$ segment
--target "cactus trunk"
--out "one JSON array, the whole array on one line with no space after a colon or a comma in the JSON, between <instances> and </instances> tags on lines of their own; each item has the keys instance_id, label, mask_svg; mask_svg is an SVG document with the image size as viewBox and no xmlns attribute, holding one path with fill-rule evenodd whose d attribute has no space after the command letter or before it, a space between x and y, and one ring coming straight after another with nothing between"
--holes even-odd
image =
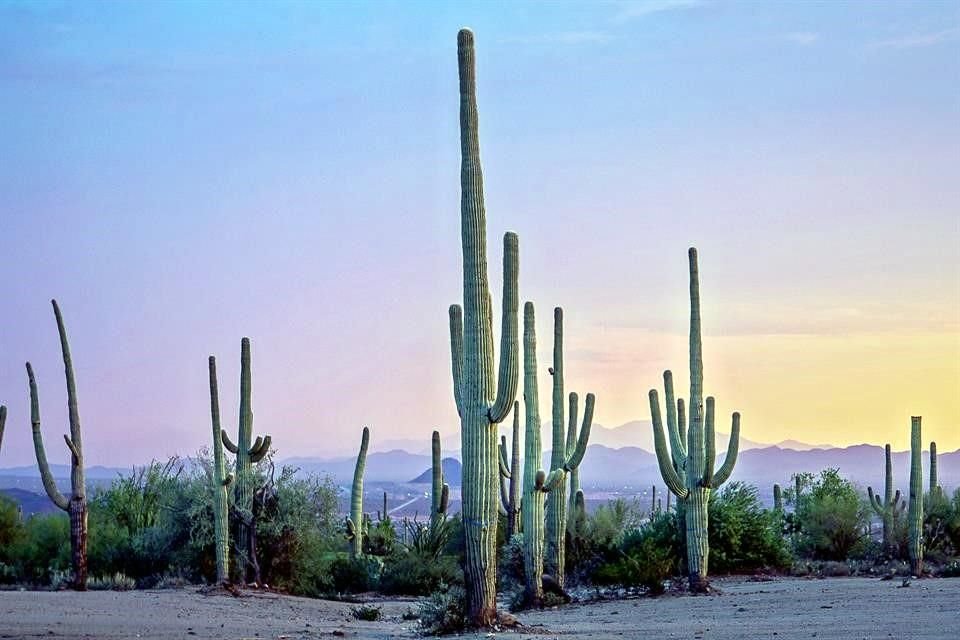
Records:
<instances>
[{"instance_id":1,"label":"cactus trunk","mask_svg":"<svg viewBox=\"0 0 960 640\"><path fill-rule=\"evenodd\" d=\"M500 449L500 482L502 510L506 520L506 540L510 539L520 531L520 505L521 489L520 466L520 441L519 437L520 421L519 402L514 401L511 454L508 459L506 436L501 436Z\"/></svg>"},{"instance_id":2,"label":"cactus trunk","mask_svg":"<svg viewBox=\"0 0 960 640\"><path fill-rule=\"evenodd\" d=\"M920 577L923 571L923 519L924 515L923 502L922 457L921 417L915 415L911 420L911 458L910 481L910 495L908 517L908 548L912 575Z\"/></svg>"},{"instance_id":3,"label":"cactus trunk","mask_svg":"<svg viewBox=\"0 0 960 640\"><path fill-rule=\"evenodd\" d=\"M356 463L352 486L350 514L346 522L347 537L351 544L351 556L359 559L363 554L363 536L368 526L364 519L363 508L363 478L369 439L369 428L363 427L361 443Z\"/></svg>"},{"instance_id":4,"label":"cactus trunk","mask_svg":"<svg viewBox=\"0 0 960 640\"><path fill-rule=\"evenodd\" d=\"M931 441L930 444L929 457L930 455L929 470L930 477L929 480L929 491L931 499L932 499L940 494L940 490L938 478L937 449L936 441ZM0 437L2 437L2 424L0 424Z\"/></svg>"},{"instance_id":5,"label":"cactus trunk","mask_svg":"<svg viewBox=\"0 0 960 640\"><path fill-rule=\"evenodd\" d=\"M773 487L774 510L781 513L783 512L783 502L781 486L775 483Z\"/></svg>"},{"instance_id":6,"label":"cactus trunk","mask_svg":"<svg viewBox=\"0 0 960 640\"><path fill-rule=\"evenodd\" d=\"M56 301L52 300L60 340L65 372L68 400L68 413L70 428L70 436L64 435L65 442L71 453L71 495L68 500L58 489L46 459L40 426L38 389L31 363L26 363L30 393L32 431L36 456L41 477L46 492L55 505L69 514L70 525L71 559L73 573L72 588L85 591L87 578L87 508L81 427L78 409L76 386L69 345L61 313Z\"/></svg>"},{"instance_id":7,"label":"cactus trunk","mask_svg":"<svg viewBox=\"0 0 960 640\"><path fill-rule=\"evenodd\" d=\"M228 488L234 477L226 473L221 432L216 361L214 356L210 356L208 361L213 442L213 466L211 479L213 496L214 526L214 543L216 560L217 584L226 584L230 582L229 563L229 507Z\"/></svg>"},{"instance_id":8,"label":"cactus trunk","mask_svg":"<svg viewBox=\"0 0 960 640\"><path fill-rule=\"evenodd\" d=\"M711 491L717 489L730 477L737 459L739 443L740 415L734 411L729 442L723 465L715 472L714 398L708 396L704 407L703 396L702 348L697 250L692 248L688 251L690 300L691 305L689 350L690 370L689 424L684 439L680 437L682 418L678 418L682 405L674 400L672 372L664 372L665 399L670 447L669 451L663 429L657 390L650 390L649 397L655 446L660 471L668 490L675 494L685 514L688 574L690 591L703 593L709 589L708 576L709 547L708 532L708 508Z\"/></svg>"},{"instance_id":9,"label":"cactus trunk","mask_svg":"<svg viewBox=\"0 0 960 640\"><path fill-rule=\"evenodd\" d=\"M508 232L504 237L504 281L499 376L495 370L492 313L486 262L486 222L483 198L483 181L479 153L474 44L473 33L465 29L458 33L458 57L460 96L461 167L461 227L463 258L463 307L454 304L450 310L451 344L455 399L461 421L462 479L462 512L465 548L464 569L467 619L474 625L488 627L497 621L496 598L496 544L498 520L499 474L497 443L497 426L508 414L513 405L517 384L517 286L518 252L516 235Z\"/></svg>"},{"instance_id":10,"label":"cactus trunk","mask_svg":"<svg viewBox=\"0 0 960 640\"><path fill-rule=\"evenodd\" d=\"M542 460L536 355L535 313L533 303L526 302L524 309L523 350L524 372L523 392L525 416L522 516L525 581L525 600L530 605L539 606L543 596L542 579L543 569L545 494L542 489L545 474L539 470Z\"/></svg>"},{"instance_id":11,"label":"cactus trunk","mask_svg":"<svg viewBox=\"0 0 960 640\"><path fill-rule=\"evenodd\" d=\"M5 405L0 405L0 450L2 450L2 444L5 425L7 413L7 409Z\"/></svg>"}]
</instances>

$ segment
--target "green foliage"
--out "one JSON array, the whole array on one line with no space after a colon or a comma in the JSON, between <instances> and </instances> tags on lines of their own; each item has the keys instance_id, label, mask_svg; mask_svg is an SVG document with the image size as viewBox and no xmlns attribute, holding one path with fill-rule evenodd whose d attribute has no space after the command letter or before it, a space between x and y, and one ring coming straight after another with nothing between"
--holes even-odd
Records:
<instances>
[{"instance_id":1,"label":"green foliage","mask_svg":"<svg viewBox=\"0 0 960 640\"><path fill-rule=\"evenodd\" d=\"M611 562L599 566L594 575L595 583L603 585L616 585L624 587L642 587L651 595L661 595L664 591L664 581L676 572L677 558L669 549L658 546L653 537L642 530L629 536L619 558Z\"/></svg>"},{"instance_id":2,"label":"green foliage","mask_svg":"<svg viewBox=\"0 0 960 640\"><path fill-rule=\"evenodd\" d=\"M365 605L361 605L350 610L355 619L365 621L378 621L381 617L381 607Z\"/></svg>"},{"instance_id":3,"label":"green foliage","mask_svg":"<svg viewBox=\"0 0 960 640\"><path fill-rule=\"evenodd\" d=\"M445 584L459 585L463 583L463 575L458 560L451 556L435 556L410 550L398 550L386 559L379 583L379 592L390 595L427 595L435 591Z\"/></svg>"},{"instance_id":4,"label":"green foliage","mask_svg":"<svg viewBox=\"0 0 960 640\"><path fill-rule=\"evenodd\" d=\"M373 557L362 556L358 557L338 557L331 563L329 572L333 588L337 593L361 593L374 590L378 582L381 566L380 560Z\"/></svg>"},{"instance_id":5,"label":"green foliage","mask_svg":"<svg viewBox=\"0 0 960 640\"><path fill-rule=\"evenodd\" d=\"M927 551L952 556L960 555L960 488L954 492L952 500L941 490L931 492L924 501L924 546Z\"/></svg>"},{"instance_id":6,"label":"green foliage","mask_svg":"<svg viewBox=\"0 0 960 640\"><path fill-rule=\"evenodd\" d=\"M89 579L86 587L90 590L107 590L124 591L136 588L136 581L120 572L111 575L101 576L95 576Z\"/></svg>"},{"instance_id":7,"label":"green foliage","mask_svg":"<svg viewBox=\"0 0 960 640\"><path fill-rule=\"evenodd\" d=\"M66 514L60 513L34 515L25 520L13 541L6 549L7 564L14 569L11 581L37 585L52 585L56 574L66 574L70 565L69 520Z\"/></svg>"},{"instance_id":8,"label":"green foliage","mask_svg":"<svg viewBox=\"0 0 960 640\"><path fill-rule=\"evenodd\" d=\"M389 517L385 517L374 525L370 526L369 530L364 538L364 553L383 557L391 554L395 549L397 538L397 534L392 521Z\"/></svg>"},{"instance_id":9,"label":"green foliage","mask_svg":"<svg viewBox=\"0 0 960 640\"><path fill-rule=\"evenodd\" d=\"M432 527L416 521L405 521L408 541L407 545L408 549L424 557L437 558L446 552L461 558L463 553L462 538L462 524L458 516L456 517L434 522Z\"/></svg>"},{"instance_id":10,"label":"green foliage","mask_svg":"<svg viewBox=\"0 0 960 640\"><path fill-rule=\"evenodd\" d=\"M447 587L442 586L420 605L419 613L420 623L425 633L435 635L440 635L460 632L465 629L467 623L465 605L465 593L463 588L458 586Z\"/></svg>"},{"instance_id":11,"label":"green foliage","mask_svg":"<svg viewBox=\"0 0 960 640\"><path fill-rule=\"evenodd\" d=\"M840 476L837 469L825 469L812 485L809 492L804 492L800 499L796 512L800 527L795 541L797 553L816 559L843 561L856 552L863 552L865 540L864 531L868 523L867 506L854 486Z\"/></svg>"},{"instance_id":12,"label":"green foliage","mask_svg":"<svg viewBox=\"0 0 960 640\"><path fill-rule=\"evenodd\" d=\"M756 488L734 481L718 493L712 494L709 509L710 566L712 571L720 573L732 573L751 572L765 568L786 569L791 565L792 559L790 551L783 537L779 514L763 509Z\"/></svg>"}]
</instances>

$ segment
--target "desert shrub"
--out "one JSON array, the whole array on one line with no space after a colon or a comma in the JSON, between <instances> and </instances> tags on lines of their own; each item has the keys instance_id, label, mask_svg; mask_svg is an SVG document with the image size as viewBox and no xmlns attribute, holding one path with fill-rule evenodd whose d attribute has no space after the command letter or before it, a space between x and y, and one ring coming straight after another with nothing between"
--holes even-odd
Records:
<instances>
[{"instance_id":1,"label":"desert shrub","mask_svg":"<svg viewBox=\"0 0 960 640\"><path fill-rule=\"evenodd\" d=\"M711 496L709 515L710 570L716 573L752 572L761 569L770 568L779 570L789 568L792 561L790 550L783 537L780 515L762 508L756 488L739 482L733 482Z\"/></svg>"},{"instance_id":2,"label":"desert shrub","mask_svg":"<svg viewBox=\"0 0 960 640\"><path fill-rule=\"evenodd\" d=\"M437 590L442 585L463 584L462 570L457 560L450 556L441 556L435 557L408 550L398 550L384 560L384 565L379 582L379 592L391 595L427 595Z\"/></svg>"},{"instance_id":3,"label":"desert shrub","mask_svg":"<svg viewBox=\"0 0 960 640\"><path fill-rule=\"evenodd\" d=\"M589 582L594 572L604 563L617 561L619 557L619 548L628 533L639 529L646 520L639 503L635 500L616 499L602 505L589 515L577 537L566 536L566 567L567 577L573 584Z\"/></svg>"},{"instance_id":4,"label":"desert shrub","mask_svg":"<svg viewBox=\"0 0 960 640\"><path fill-rule=\"evenodd\" d=\"M419 614L421 626L426 633L434 635L439 635L459 632L464 630L466 626L465 593L462 587L456 586L449 587L443 586L432 594L420 605Z\"/></svg>"},{"instance_id":5,"label":"desert shrub","mask_svg":"<svg viewBox=\"0 0 960 640\"><path fill-rule=\"evenodd\" d=\"M22 525L22 534L15 539L7 549L6 553L16 581L40 585L52 585L57 574L67 574L70 565L69 522L66 513L60 513L36 514L26 519Z\"/></svg>"},{"instance_id":6,"label":"desert shrub","mask_svg":"<svg viewBox=\"0 0 960 640\"><path fill-rule=\"evenodd\" d=\"M524 584L525 576L523 541L523 533L517 533L500 548L497 577L503 589L508 589Z\"/></svg>"},{"instance_id":7,"label":"desert shrub","mask_svg":"<svg viewBox=\"0 0 960 640\"><path fill-rule=\"evenodd\" d=\"M87 583L88 590L111 590L122 591L134 589L136 586L136 581L120 572L110 575L89 577Z\"/></svg>"},{"instance_id":8,"label":"desert shrub","mask_svg":"<svg viewBox=\"0 0 960 640\"><path fill-rule=\"evenodd\" d=\"M381 607L365 605L361 605L351 609L351 613L355 619L365 621L378 621L381 617Z\"/></svg>"},{"instance_id":9,"label":"desert shrub","mask_svg":"<svg viewBox=\"0 0 960 640\"><path fill-rule=\"evenodd\" d=\"M378 581L381 565L379 559L368 557L353 558L349 557L337 557L330 565L329 573L333 588L337 593L360 593L370 591L376 588Z\"/></svg>"},{"instance_id":10,"label":"desert shrub","mask_svg":"<svg viewBox=\"0 0 960 640\"><path fill-rule=\"evenodd\" d=\"M862 547L865 536L864 531L867 525L867 506L854 486L840 476L837 469L825 469L809 490L801 496L796 512L800 525L800 531L796 537L796 549L800 554L817 559L843 561L859 550L858 546Z\"/></svg>"},{"instance_id":11,"label":"desert shrub","mask_svg":"<svg viewBox=\"0 0 960 640\"><path fill-rule=\"evenodd\" d=\"M941 577L960 577L960 560L955 560L945 565L940 573Z\"/></svg>"},{"instance_id":12,"label":"desert shrub","mask_svg":"<svg viewBox=\"0 0 960 640\"><path fill-rule=\"evenodd\" d=\"M406 545L408 549L424 557L438 557L445 553L456 556L461 558L462 542L462 526L458 517L445 519L439 523L437 527L432 527L428 524L415 521L404 521L408 541Z\"/></svg>"},{"instance_id":13,"label":"desert shrub","mask_svg":"<svg viewBox=\"0 0 960 640\"><path fill-rule=\"evenodd\" d=\"M935 552L948 556L960 554L960 512L960 490L956 490L953 500L943 491L935 491L925 497L924 504L924 537L925 553Z\"/></svg>"},{"instance_id":14,"label":"desert shrub","mask_svg":"<svg viewBox=\"0 0 960 640\"><path fill-rule=\"evenodd\" d=\"M677 559L670 549L658 546L653 536L642 529L629 536L617 559L600 565L593 574L594 582L603 585L615 585L629 588L634 587L642 587L651 595L663 594L664 588L664 581L673 575L677 566Z\"/></svg>"},{"instance_id":15,"label":"desert shrub","mask_svg":"<svg viewBox=\"0 0 960 640\"><path fill-rule=\"evenodd\" d=\"M372 555L381 556L388 556L394 551L397 540L397 533L392 521L388 516L374 523L370 523L368 533L364 538L364 552Z\"/></svg>"}]
</instances>

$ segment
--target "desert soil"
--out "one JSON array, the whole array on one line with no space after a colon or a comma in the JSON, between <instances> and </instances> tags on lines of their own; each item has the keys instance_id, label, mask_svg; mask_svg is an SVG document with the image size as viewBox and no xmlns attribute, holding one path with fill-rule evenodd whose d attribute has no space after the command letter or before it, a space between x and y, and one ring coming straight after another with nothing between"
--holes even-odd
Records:
<instances>
[{"instance_id":1,"label":"desert soil","mask_svg":"<svg viewBox=\"0 0 960 640\"><path fill-rule=\"evenodd\" d=\"M556 609L520 614L521 631L475 634L466 637L544 640L551 638L676 638L725 640L762 638L791 639L934 639L957 638L957 615L960 610L960 579L917 579L904 588L900 579L889 581L863 578L785 579L759 583L744 579L726 579L715 582L719 593L709 596L668 596L570 605ZM260 593L237 598L229 595L202 595L195 589L176 590L121 592L0 592L0 638L181 639L185 638L250 639L362 638L367 639L418 637L417 622L401 620L405 611L416 609L416 600L381 600L383 621L363 622L352 619L352 604Z\"/></svg>"}]
</instances>

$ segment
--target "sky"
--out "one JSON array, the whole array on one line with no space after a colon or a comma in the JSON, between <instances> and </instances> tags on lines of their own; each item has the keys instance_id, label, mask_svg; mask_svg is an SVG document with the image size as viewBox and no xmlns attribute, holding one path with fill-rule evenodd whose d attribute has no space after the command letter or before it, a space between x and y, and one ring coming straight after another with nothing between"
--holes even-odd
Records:
<instances>
[{"instance_id":1,"label":"sky","mask_svg":"<svg viewBox=\"0 0 960 640\"><path fill-rule=\"evenodd\" d=\"M567 390L597 393L596 422L609 427L649 418L647 393L671 367L680 388L687 386L687 246L700 248L706 393L717 396L718 416L741 411L743 436L752 440L909 445L910 415L924 416L924 436L945 451L960 448L960 4L953 2L474 2L0 2L0 401L10 408L0 467L33 462L25 361L36 369L49 459L65 463L66 393L50 297L63 308L73 351L87 464L124 465L194 452L210 442L207 355L218 356L223 423L235 431L240 337L252 339L255 433L271 433L279 457L344 455L356 451L361 427L369 424L373 443L458 430L449 372L447 306L461 298L456 32L467 25L476 33L481 140L495 314L499 315L501 236L508 229L520 234L520 298L537 304L543 414L548 415L551 308L565 307Z\"/></svg>"}]
</instances>

